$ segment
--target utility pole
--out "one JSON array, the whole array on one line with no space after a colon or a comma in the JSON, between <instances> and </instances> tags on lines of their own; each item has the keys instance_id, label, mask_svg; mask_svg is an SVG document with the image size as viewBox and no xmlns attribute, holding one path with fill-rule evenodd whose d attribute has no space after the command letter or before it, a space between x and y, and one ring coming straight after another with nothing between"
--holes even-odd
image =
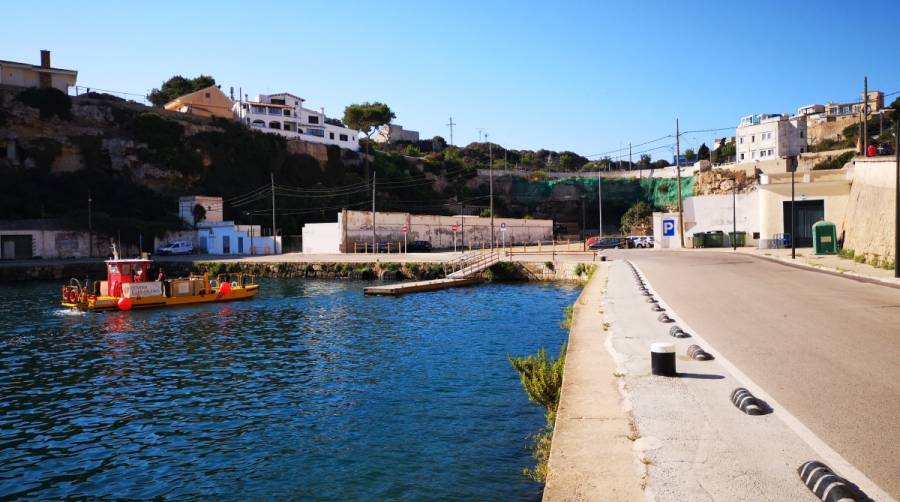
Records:
<instances>
[{"instance_id":1,"label":"utility pole","mask_svg":"<svg viewBox=\"0 0 900 502\"><path fill-rule=\"evenodd\" d=\"M276 226L276 209L275 196L274 177L274 173L270 172L271 191L272 199L272 221L273 243L273 249L275 254L279 254L278 251L277 237Z\"/></svg>"},{"instance_id":2,"label":"utility pole","mask_svg":"<svg viewBox=\"0 0 900 502\"><path fill-rule=\"evenodd\" d=\"M598 169L598 226L599 230L598 234L599 238L602 238L602 180L601 171L602 170Z\"/></svg>"},{"instance_id":3,"label":"utility pole","mask_svg":"<svg viewBox=\"0 0 900 502\"><path fill-rule=\"evenodd\" d=\"M477 129L479 136L479 143L483 142L482 141L482 133L484 129L482 128L477 128Z\"/></svg>"},{"instance_id":4,"label":"utility pole","mask_svg":"<svg viewBox=\"0 0 900 502\"><path fill-rule=\"evenodd\" d=\"M867 75L864 78L863 107L863 122L861 132L862 136L863 154L865 157L867 154L868 141L867 134L868 105L867 79Z\"/></svg>"},{"instance_id":5,"label":"utility pole","mask_svg":"<svg viewBox=\"0 0 900 502\"><path fill-rule=\"evenodd\" d=\"M92 220L92 196L90 190L87 202L88 202L88 215L89 237L89 257L93 257L93 243Z\"/></svg>"},{"instance_id":6,"label":"utility pole","mask_svg":"<svg viewBox=\"0 0 900 502\"><path fill-rule=\"evenodd\" d=\"M453 129L454 125L455 125L451 116L449 119L449 123L445 126L449 126L450 132L450 146L453 146Z\"/></svg>"},{"instance_id":7,"label":"utility pole","mask_svg":"<svg viewBox=\"0 0 900 502\"><path fill-rule=\"evenodd\" d=\"M373 171L372 186L372 230L373 254L377 253L378 249L377 250L376 224L376 208L375 204L376 190L376 185L377 171Z\"/></svg>"},{"instance_id":8,"label":"utility pole","mask_svg":"<svg viewBox=\"0 0 900 502\"><path fill-rule=\"evenodd\" d=\"M682 192L681 172L680 165L680 130L679 119L676 117L676 159L677 185L678 208L679 216L679 226L680 242L682 249L684 246L684 228L683 215Z\"/></svg>"},{"instance_id":9,"label":"utility pole","mask_svg":"<svg viewBox=\"0 0 900 502\"><path fill-rule=\"evenodd\" d=\"M733 231L731 240L733 245L733 251L736 251L736 232L737 234L736 225L736 193L737 179L736 174L733 180Z\"/></svg>"},{"instance_id":10,"label":"utility pole","mask_svg":"<svg viewBox=\"0 0 900 502\"><path fill-rule=\"evenodd\" d=\"M788 159L791 164L791 215L790 219L791 229L791 255L792 259L796 259L796 237L795 214L795 174L797 166L796 157L792 157Z\"/></svg>"},{"instance_id":11,"label":"utility pole","mask_svg":"<svg viewBox=\"0 0 900 502\"><path fill-rule=\"evenodd\" d=\"M630 172L633 168L632 155L632 149L631 142L629 142L629 170Z\"/></svg>"},{"instance_id":12,"label":"utility pole","mask_svg":"<svg viewBox=\"0 0 900 502\"><path fill-rule=\"evenodd\" d=\"M485 132L485 140L488 141L489 149L489 177L490 221L491 229L490 233L491 241L491 249L493 252L495 239L494 232L494 211L493 188L492 152L492 146L488 138L488 134Z\"/></svg>"},{"instance_id":13,"label":"utility pole","mask_svg":"<svg viewBox=\"0 0 900 502\"><path fill-rule=\"evenodd\" d=\"M894 111L895 129L895 160L896 164L895 175L895 234L894 271L894 278L900 278L900 112Z\"/></svg>"}]
</instances>

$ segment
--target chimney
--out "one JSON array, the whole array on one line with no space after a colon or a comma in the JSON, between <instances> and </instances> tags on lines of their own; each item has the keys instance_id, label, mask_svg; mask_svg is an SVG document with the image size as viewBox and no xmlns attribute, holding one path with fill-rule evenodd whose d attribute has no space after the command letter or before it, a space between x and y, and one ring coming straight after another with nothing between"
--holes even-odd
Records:
<instances>
[{"instance_id":1,"label":"chimney","mask_svg":"<svg viewBox=\"0 0 900 502\"><path fill-rule=\"evenodd\" d=\"M42 50L40 51L41 57L41 67L46 68L50 68L51 65L50 60L50 51L48 50Z\"/></svg>"}]
</instances>

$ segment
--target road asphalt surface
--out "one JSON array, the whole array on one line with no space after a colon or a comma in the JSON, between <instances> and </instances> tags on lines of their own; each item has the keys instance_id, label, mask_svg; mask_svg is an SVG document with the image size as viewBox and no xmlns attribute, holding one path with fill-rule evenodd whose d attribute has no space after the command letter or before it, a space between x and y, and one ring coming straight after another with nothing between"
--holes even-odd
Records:
<instances>
[{"instance_id":1,"label":"road asphalt surface","mask_svg":"<svg viewBox=\"0 0 900 502\"><path fill-rule=\"evenodd\" d=\"M800 269L741 254L650 250L609 251L611 259L627 259L638 266L669 306L716 349L818 437L894 498L900 498L900 289Z\"/></svg>"}]
</instances>

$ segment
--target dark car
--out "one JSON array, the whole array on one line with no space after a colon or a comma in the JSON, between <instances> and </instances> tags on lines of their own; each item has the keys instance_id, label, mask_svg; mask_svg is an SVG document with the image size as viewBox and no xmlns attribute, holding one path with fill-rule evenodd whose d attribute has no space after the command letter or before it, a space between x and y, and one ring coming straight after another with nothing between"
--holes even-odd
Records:
<instances>
[{"instance_id":1,"label":"dark car","mask_svg":"<svg viewBox=\"0 0 900 502\"><path fill-rule=\"evenodd\" d=\"M593 250L612 249L625 249L634 247L634 242L629 239L620 237L608 237L599 240L590 245L589 249Z\"/></svg>"},{"instance_id":2,"label":"dark car","mask_svg":"<svg viewBox=\"0 0 900 502\"><path fill-rule=\"evenodd\" d=\"M406 252L431 252L432 248L432 244L428 241L420 240L415 240L417 241L412 241L407 244Z\"/></svg>"}]
</instances>

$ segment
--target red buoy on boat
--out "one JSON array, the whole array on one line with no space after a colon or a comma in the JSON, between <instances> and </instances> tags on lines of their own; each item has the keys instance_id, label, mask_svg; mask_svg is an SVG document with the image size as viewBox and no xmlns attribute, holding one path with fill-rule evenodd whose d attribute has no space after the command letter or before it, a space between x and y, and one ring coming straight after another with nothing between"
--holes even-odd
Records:
<instances>
[{"instance_id":1,"label":"red buoy on boat","mask_svg":"<svg viewBox=\"0 0 900 502\"><path fill-rule=\"evenodd\" d=\"M231 292L231 285L228 281L223 281L220 285L218 291L219 294L227 294Z\"/></svg>"},{"instance_id":2,"label":"red buoy on boat","mask_svg":"<svg viewBox=\"0 0 900 502\"><path fill-rule=\"evenodd\" d=\"M130 298L121 297L117 302L117 305L119 309L119 310L126 311L130 310L132 307L132 302Z\"/></svg>"}]
</instances>

